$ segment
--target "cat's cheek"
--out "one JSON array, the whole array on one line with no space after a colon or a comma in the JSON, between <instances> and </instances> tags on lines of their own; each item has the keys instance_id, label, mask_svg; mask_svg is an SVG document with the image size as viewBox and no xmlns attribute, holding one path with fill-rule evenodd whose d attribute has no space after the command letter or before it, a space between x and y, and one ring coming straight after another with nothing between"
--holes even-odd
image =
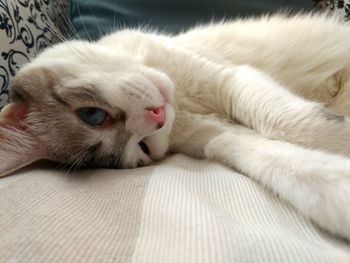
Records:
<instances>
[{"instance_id":1,"label":"cat's cheek","mask_svg":"<svg viewBox=\"0 0 350 263\"><path fill-rule=\"evenodd\" d=\"M158 134L144 138L145 139L143 141L147 144L150 149L151 154L151 158L154 160L158 160L163 158L166 154L168 150L169 146L169 140L167 135L165 134Z\"/></svg>"},{"instance_id":2,"label":"cat's cheek","mask_svg":"<svg viewBox=\"0 0 350 263\"><path fill-rule=\"evenodd\" d=\"M143 137L151 134L157 130L157 128L156 124L151 123L147 121L144 117L143 112L139 114L134 113L133 116L129 117L127 121L126 122L126 128L130 133L137 134L141 137Z\"/></svg>"},{"instance_id":3,"label":"cat's cheek","mask_svg":"<svg viewBox=\"0 0 350 263\"><path fill-rule=\"evenodd\" d=\"M152 161L152 159L144 153L142 151L139 145L139 141L140 142L142 138L136 134L132 135L127 144L124 150L124 152L121 159L122 168L135 168L139 166L149 165Z\"/></svg>"},{"instance_id":4,"label":"cat's cheek","mask_svg":"<svg viewBox=\"0 0 350 263\"><path fill-rule=\"evenodd\" d=\"M154 134L159 132L163 130L164 126L167 126L168 120L168 115L171 117L168 113L168 106L156 107L162 109L162 115L161 120L157 120L158 117L155 116L153 120L152 115L156 115L153 113L149 113L154 110L144 109L142 107L136 108L136 105L134 110L129 113L129 116L125 124L126 129L131 133L139 135L141 137L146 137ZM160 114L159 112L155 114Z\"/></svg>"}]
</instances>

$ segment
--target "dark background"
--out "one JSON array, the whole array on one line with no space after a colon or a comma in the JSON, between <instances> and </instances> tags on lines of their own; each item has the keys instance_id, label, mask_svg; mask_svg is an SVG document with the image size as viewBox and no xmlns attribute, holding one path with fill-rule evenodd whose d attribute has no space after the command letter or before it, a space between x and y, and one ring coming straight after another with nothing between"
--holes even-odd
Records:
<instances>
[{"instance_id":1,"label":"dark background","mask_svg":"<svg viewBox=\"0 0 350 263\"><path fill-rule=\"evenodd\" d=\"M207 22L213 20L220 20L223 18L231 18L265 14L280 11L294 12L311 10L314 4L313 0L256 0L252 1L236 0L71 0L71 21L80 37L87 39L93 39L122 27L136 27L142 25L147 25L152 28L156 28L162 31L176 33L194 25Z\"/></svg>"}]
</instances>

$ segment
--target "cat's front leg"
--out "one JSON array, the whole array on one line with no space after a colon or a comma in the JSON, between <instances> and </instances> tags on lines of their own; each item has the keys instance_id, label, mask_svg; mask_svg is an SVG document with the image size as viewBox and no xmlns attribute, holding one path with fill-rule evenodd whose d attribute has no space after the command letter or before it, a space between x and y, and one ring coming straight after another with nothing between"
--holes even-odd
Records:
<instances>
[{"instance_id":1,"label":"cat's front leg","mask_svg":"<svg viewBox=\"0 0 350 263\"><path fill-rule=\"evenodd\" d=\"M233 125L210 116L204 116L181 112L176 119L174 129L171 136L171 150L185 153L190 156L215 160L225 164L235 169L257 181L291 204L306 217L311 219L321 227L350 241L350 159L316 150L307 149L285 142L266 139L252 130L239 125Z\"/></svg>"},{"instance_id":2,"label":"cat's front leg","mask_svg":"<svg viewBox=\"0 0 350 263\"><path fill-rule=\"evenodd\" d=\"M292 93L280 85L263 73L249 66L237 66L239 67L223 69L221 74L227 78L218 85L220 85L214 92L220 93L217 97L218 104L223 104L225 115L238 121L248 127L252 128L265 137L275 139L291 142L308 147L322 149L350 156L350 120L346 117L335 114L329 111L319 103L309 101Z\"/></svg>"},{"instance_id":3,"label":"cat's front leg","mask_svg":"<svg viewBox=\"0 0 350 263\"><path fill-rule=\"evenodd\" d=\"M236 128L214 137L204 147L205 157L222 162L236 169L267 187L282 198L290 203L304 215L328 231L350 240L350 160L340 156L329 154L316 150L308 150L290 143L270 140L261 137L242 127Z\"/></svg>"}]
</instances>

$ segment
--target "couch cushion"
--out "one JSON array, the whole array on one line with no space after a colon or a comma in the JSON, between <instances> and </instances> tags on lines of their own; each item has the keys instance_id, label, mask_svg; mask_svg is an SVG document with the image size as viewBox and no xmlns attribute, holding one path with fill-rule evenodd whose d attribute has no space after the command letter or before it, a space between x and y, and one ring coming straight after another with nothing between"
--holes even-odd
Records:
<instances>
[{"instance_id":1,"label":"couch cushion","mask_svg":"<svg viewBox=\"0 0 350 263\"><path fill-rule=\"evenodd\" d=\"M56 5L62 5L66 0L55 1L51 0L40 1L34 0L21 1L9 0L4 0L0 2L0 45L1 49L0 60L0 110L8 101L8 96L11 80L22 65L29 62L34 56L55 42L51 29L48 25L51 17L58 17L61 21L57 24L62 24L62 16L57 16L58 9Z\"/></svg>"},{"instance_id":2,"label":"couch cushion","mask_svg":"<svg viewBox=\"0 0 350 263\"><path fill-rule=\"evenodd\" d=\"M195 24L225 17L232 17L250 15L255 15L282 10L310 10L314 3L310 0L257 0L253 1L235 0L129 0L72 0L71 9L71 17L72 23L80 37L87 39L95 39L102 35L114 30L116 27L146 25L170 32L177 32Z\"/></svg>"},{"instance_id":3,"label":"couch cushion","mask_svg":"<svg viewBox=\"0 0 350 263\"><path fill-rule=\"evenodd\" d=\"M226 262L275 263L286 262L309 263L350 263L350 247L346 242L331 236L322 231L284 202L252 180L220 164L204 160L195 160L182 155L175 155L156 165L136 169L122 170L111 170L101 169L72 172L67 176L65 171L56 171L49 167L34 168L0 180L0 246L1 262L18 262L35 263L40 262L61 263L76 262L93 263L97 262L190 263L217 263Z\"/></svg>"}]
</instances>

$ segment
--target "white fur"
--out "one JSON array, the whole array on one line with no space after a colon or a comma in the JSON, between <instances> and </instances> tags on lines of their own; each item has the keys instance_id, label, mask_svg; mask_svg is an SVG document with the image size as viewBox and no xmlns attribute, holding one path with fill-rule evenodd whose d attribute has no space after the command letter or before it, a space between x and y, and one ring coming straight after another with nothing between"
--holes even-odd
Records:
<instances>
[{"instance_id":1,"label":"white fur","mask_svg":"<svg viewBox=\"0 0 350 263\"><path fill-rule=\"evenodd\" d=\"M110 47L127 49L131 53L136 55L143 63L166 72L175 83L176 89L176 108L198 114L213 113L236 120L267 138L282 140L312 148L322 149L350 156L350 124L348 118L341 122L332 122L322 115L323 103L343 114L349 114L350 97L340 97L350 89L349 74L343 74L341 82L336 79L338 72L350 72L350 27L343 25L336 20L319 16L298 16L288 19L282 16L276 16L271 18L251 19L199 28L174 38L127 31L108 36L99 42ZM203 141L192 135L198 133L198 118L189 117L192 121L183 121L183 114L175 123L172 145L178 150L195 155L222 161L259 181L291 203L300 211L324 228L350 239L350 159L314 150L309 150L283 142L273 141L236 131L230 127L218 131L210 125L211 120L206 120L208 127L201 127L201 131L206 129L214 134L210 140L202 134ZM201 143L205 150L193 152L193 148L201 148ZM270 76L264 74L251 67L252 65ZM312 102L305 99L313 99L319 102ZM216 122L214 125L225 126ZM247 64L251 66L234 66Z\"/></svg>"},{"instance_id":2,"label":"white fur","mask_svg":"<svg viewBox=\"0 0 350 263\"><path fill-rule=\"evenodd\" d=\"M92 84L101 92L110 105L118 107L127 113L126 128L133 134L122 159L125 167L135 167L141 161L145 164L164 155L169 145L171 151L179 151L195 157L215 159L239 170L269 188L296 207L302 213L327 230L350 240L350 120L333 114L325 108L350 116L350 28L335 19L322 16L301 15L288 18L282 15L257 19L247 19L200 27L174 37L132 30L126 30L106 36L96 43L68 42L47 50L23 70L44 67L70 79L65 82L68 86ZM145 107L158 105L167 104L166 128L157 131L144 120L142 114ZM138 146L138 141L145 139L155 155L150 158L144 155ZM100 136L110 136L103 132Z\"/></svg>"}]
</instances>

